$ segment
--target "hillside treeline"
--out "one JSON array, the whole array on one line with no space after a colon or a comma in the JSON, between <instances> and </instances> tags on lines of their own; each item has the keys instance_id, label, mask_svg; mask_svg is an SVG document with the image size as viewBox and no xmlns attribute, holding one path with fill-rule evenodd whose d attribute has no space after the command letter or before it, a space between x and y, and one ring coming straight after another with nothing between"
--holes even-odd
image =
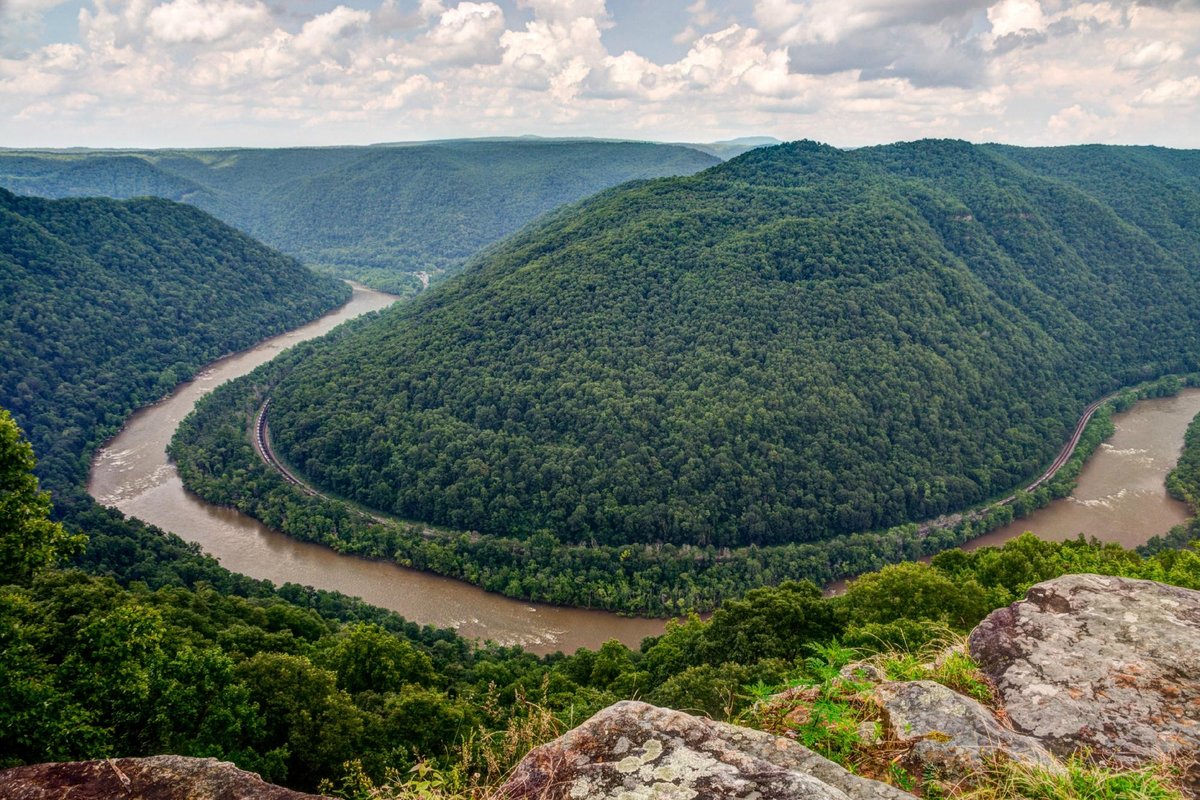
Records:
<instances>
[{"instance_id":1,"label":"hillside treeline","mask_svg":"<svg viewBox=\"0 0 1200 800\"><path fill-rule=\"evenodd\" d=\"M0 154L0 185L19 193L57 197L96 195L124 198L153 195L191 204L313 266L390 292L411 293L422 287L417 272L437 279L456 271L469 256L552 209L631 179L691 173L719 162L717 158L687 147L649 143L570 140L477 140L363 147L96 152L14 151Z\"/></svg>"},{"instance_id":2,"label":"hillside treeline","mask_svg":"<svg viewBox=\"0 0 1200 800\"><path fill-rule=\"evenodd\" d=\"M937 517L1010 492L1041 472L1064 442L1085 404L1120 387L1200 365L1200 198L1195 161L1170 151L1124 148L1018 152L951 142L922 142L846 152L806 142L755 151L694 176L650 181L609 190L483 253L458 280L314 350L272 389L272 432L280 454L322 489L403 518L520 542L543 537L578 548L761 547L829 542ZM1149 220L1129 195L1142 192L1166 217Z\"/></svg>"}]
</instances>

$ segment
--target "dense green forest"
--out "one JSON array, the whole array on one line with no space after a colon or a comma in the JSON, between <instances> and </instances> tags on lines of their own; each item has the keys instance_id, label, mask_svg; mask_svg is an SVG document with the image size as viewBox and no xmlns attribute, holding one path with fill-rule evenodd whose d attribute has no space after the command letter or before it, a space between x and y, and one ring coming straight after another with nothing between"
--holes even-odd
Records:
<instances>
[{"instance_id":1,"label":"dense green forest","mask_svg":"<svg viewBox=\"0 0 1200 800\"><path fill-rule=\"evenodd\" d=\"M387 291L410 293L420 288L419 272L436 279L456 270L470 255L552 209L630 179L692 173L718 162L718 158L688 147L648 143L533 139L460 141L368 147L95 152L13 151L0 152L0 184L15 192L53 197L100 195L121 198L152 195L189 203L309 264Z\"/></svg>"},{"instance_id":2,"label":"dense green forest","mask_svg":"<svg viewBox=\"0 0 1200 800\"><path fill-rule=\"evenodd\" d=\"M489 537L396 518L384 523L359 505L308 493L287 481L257 455L246 433L275 385L323 344L307 341L246 376L216 389L182 422L169 448L185 485L212 503L236 508L293 537L323 545L343 553L383 559L469 581L491 591L531 601L590 607L658 617L711 609L756 587L804 578L820 585L899 562L927 557L963 543L1071 493L1084 462L1113 431L1112 413L1128 408L1139 399L1172 395L1184 386L1200 386L1200 375L1170 376L1119 392L1096 411L1067 464L1033 492L1018 492L1008 505L986 505L924 527L909 523L881 531L853 534L817 542L728 548L665 545L641 546L567 545L546 531L527 538ZM1186 545L1197 534L1184 527L1156 540L1153 551ZM365 318L345 325L330 336L344 336L368 322Z\"/></svg>"},{"instance_id":3,"label":"dense green forest","mask_svg":"<svg viewBox=\"0 0 1200 800\"><path fill-rule=\"evenodd\" d=\"M154 199L131 200L23 198L0 189L0 364L0 403L8 407L32 439L40 461L40 476L57 492L82 486L92 452L135 408L158 399L209 361L312 319L346 300L350 290L340 281L318 275L190 206Z\"/></svg>"},{"instance_id":4,"label":"dense green forest","mask_svg":"<svg viewBox=\"0 0 1200 800\"><path fill-rule=\"evenodd\" d=\"M1010 492L1049 463L1086 403L1123 385L1195 369L1200 358L1200 293L1192 251L1200 237L1191 211L1200 195L1189 161L1138 151L1153 167L1145 191L1162 171L1174 175L1176 190L1155 195L1175 211L1170 235L1107 203L1104 196L1020 164L1000 151L956 142L921 142L847 152L806 142L757 150L695 176L655 180L617 188L555 215L484 254L459 279L313 350L272 388L272 436L281 455L322 488L400 517L485 534L483 542L505 540L641 551L814 544L929 519ZM1109 151L1127 174L1138 167L1117 147Z\"/></svg>"},{"instance_id":5,"label":"dense green forest","mask_svg":"<svg viewBox=\"0 0 1200 800\"><path fill-rule=\"evenodd\" d=\"M809 676L830 648L859 657L898 646L916 647L969 629L991 610L1019 598L1030 584L1074 570L1126 575L1200 588L1200 559L1194 551L1169 550L1150 557L1081 540L1047 544L1027 535L999 549L943 552L931 564L904 564L862 577L842 596L826 599L812 583L787 582L727 602L706 622L694 617L676 622L634 651L612 641L597 650L538 659L520 650L470 646L451 632L417 628L395 616L339 596L285 585L282 590L229 573L163 534L98 509L73 521L92 538L77 563L94 573L104 563L109 578L53 565L82 546L78 536L45 519L50 502L31 476L32 454L7 412L0 411L0 642L0 765L169 752L227 759L292 787L338 791L346 796L415 768L416 792L452 792L481 783L494 785L526 750L618 699L634 697L723 719L738 715L772 687ZM115 539L128 549L120 563L110 556Z\"/></svg>"},{"instance_id":6,"label":"dense green forest","mask_svg":"<svg viewBox=\"0 0 1200 800\"><path fill-rule=\"evenodd\" d=\"M617 699L632 697L726 719L738 715L766 690L808 676L834 639L863 653L967 630L989 610L1019 597L1030 584L1066 572L1086 571L1149 578L1200 589L1200 561L1195 552L1164 549L1146 556L1082 541L1055 544L1024 537L999 550L941 553L930 565L906 564L866 576L841 597L825 599L810 582L786 582L727 601L707 621L685 618L634 651L612 641L598 650L541 658L513 649L471 645L451 632L424 628L350 598L292 585L278 587L231 573L176 537L96 505L81 489L91 451L135 406L152 399L209 359L315 315L344 298L346 292L198 212L162 201L46 201L1 194L5 317L0 406L18 409L15 419L0 409L0 765L168 752L224 758L291 786L363 797L363 787L415 767L416 791L497 781L524 751ZM325 344L311 343L225 390L189 424L210 413L219 423L199 456L241 458L247 445L234 413L254 408L262 393L318 356ZM848 557L886 558L920 540L882 534L839 538ZM804 543L766 579L785 582L819 557ZM539 534L514 543L543 558L563 550L573 559L589 548L560 548L553 536ZM329 511L281 494L266 494L285 516ZM1188 451L1173 482L1193 485L1196 437L1189 435ZM624 550L597 549L596 569L613 577ZM668 547L630 547L629 562L672 551ZM1102 412L1089 431L1084 450L1102 438L1107 418ZM334 338L349 341L377 323L365 319ZM719 548L679 548L725 564ZM1152 393L1169 391L1180 383L1166 379L1146 388Z\"/></svg>"}]
</instances>

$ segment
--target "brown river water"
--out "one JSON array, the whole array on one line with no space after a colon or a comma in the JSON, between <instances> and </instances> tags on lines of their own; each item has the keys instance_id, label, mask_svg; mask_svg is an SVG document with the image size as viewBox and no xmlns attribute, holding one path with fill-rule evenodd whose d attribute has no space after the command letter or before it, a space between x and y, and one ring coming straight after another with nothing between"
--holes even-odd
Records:
<instances>
[{"instance_id":1,"label":"brown river water","mask_svg":"<svg viewBox=\"0 0 1200 800\"><path fill-rule=\"evenodd\" d=\"M1044 539L1062 541L1080 534L1129 547L1135 547L1185 521L1190 515L1187 505L1168 496L1165 487L1166 476L1178 461L1187 427L1200 410L1200 389L1186 389L1173 397L1146 400L1113 417L1116 432L1085 462L1073 495L1056 501L1026 517L969 542L964 549L1001 544L1029 530Z\"/></svg>"},{"instance_id":2,"label":"brown river water","mask_svg":"<svg viewBox=\"0 0 1200 800\"><path fill-rule=\"evenodd\" d=\"M610 613L519 602L459 581L380 562L339 554L321 546L296 541L234 510L212 506L184 489L164 450L178 425L198 400L220 384L247 373L296 343L322 335L346 320L393 304L395 297L356 286L348 304L310 324L208 365L193 381L179 387L169 398L134 413L120 433L100 450L93 464L87 489L97 500L197 543L230 570L277 583L292 582L361 597L369 603L398 612L416 623L453 628L466 637L520 645L538 654L596 647L613 638L635 648L643 638L663 632L664 621L622 617ZM1165 494L1165 477L1177 461L1187 425L1200 410L1200 389L1187 389L1175 397L1144 401L1114 417L1116 434L1087 461L1073 495L967 544L967 549L1000 544L1029 530L1044 538L1060 540L1082 533L1129 546L1140 544L1188 519L1188 507Z\"/></svg>"},{"instance_id":3,"label":"brown river water","mask_svg":"<svg viewBox=\"0 0 1200 800\"><path fill-rule=\"evenodd\" d=\"M454 628L464 636L509 645L518 644L535 653L572 652L581 647L594 649L614 638L636 649L643 638L663 632L663 620L630 618L604 612L526 603L490 593L466 583L385 563L339 554L322 546L296 541L237 511L210 505L184 489L174 465L169 462L164 450L177 427L199 399L223 383L247 373L297 343L323 335L348 319L392 305L396 297L357 286L349 303L310 324L208 365L194 380L177 388L169 397L132 415L120 433L101 448L92 464L87 490L100 502L195 542L230 570L278 583L291 582L344 593L397 612L415 623Z\"/></svg>"}]
</instances>

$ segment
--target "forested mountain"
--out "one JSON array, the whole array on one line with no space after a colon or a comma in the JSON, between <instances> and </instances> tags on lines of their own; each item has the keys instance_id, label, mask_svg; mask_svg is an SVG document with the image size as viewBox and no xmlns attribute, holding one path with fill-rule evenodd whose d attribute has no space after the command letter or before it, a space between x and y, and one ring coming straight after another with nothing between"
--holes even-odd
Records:
<instances>
[{"instance_id":1,"label":"forested mountain","mask_svg":"<svg viewBox=\"0 0 1200 800\"><path fill-rule=\"evenodd\" d=\"M52 487L57 524L46 517L50 501L31 474L33 452L6 411L0 408L0 765L168 753L222 758L294 787L368 797L373 783L401 781L412 795L485 794L526 751L617 699L636 697L727 718L751 705L746 686L767 692L839 667L832 640L861 648L858 657L902 641L919 646L946 630L962 633L990 609L1012 601L1032 583L1071 570L1132 575L1198 586L1196 554L1170 551L1145 559L1115 547L1044 543L1025 537L999 550L947 554L930 565L907 565L866 577L841 598L826 598L806 582L761 589L718 610L709 621L685 620L633 651L611 641L598 651L539 659L515 649L471 645L450 631L424 628L349 598L292 585L280 587L232 574L179 539L92 503L80 490L90 449L134 408L216 355L313 316L343 298L345 291L197 211L161 200L39 200L0 193L0 406L15 406L43 461L41 488Z\"/></svg>"},{"instance_id":2,"label":"forested mountain","mask_svg":"<svg viewBox=\"0 0 1200 800\"><path fill-rule=\"evenodd\" d=\"M575 140L466 140L422 144L329 148L90 152L49 151L35 152L0 151L0 185L21 193L53 197L100 195L122 198L155 195L192 204L311 265L390 291L412 292L422 285L418 272L436 279L457 269L470 255L554 208L630 179L689 174L717 163L718 158L688 147L647 143Z\"/></svg>"},{"instance_id":3,"label":"forested mountain","mask_svg":"<svg viewBox=\"0 0 1200 800\"><path fill-rule=\"evenodd\" d=\"M162 200L47 199L19 197L0 189L0 359L0 404L10 409L31 439L40 460L40 477L59 492L82 486L91 452L137 407L157 399L208 361L308 321L348 298L348 287L333 278L315 275L291 258L275 252L192 207Z\"/></svg>"},{"instance_id":4,"label":"forested mountain","mask_svg":"<svg viewBox=\"0 0 1200 800\"><path fill-rule=\"evenodd\" d=\"M756 148L779 145L781 141L769 136L750 136L706 143L683 143L684 145L713 155L723 160L728 160Z\"/></svg>"},{"instance_id":5,"label":"forested mountain","mask_svg":"<svg viewBox=\"0 0 1200 800\"><path fill-rule=\"evenodd\" d=\"M1195 370L1200 358L1196 160L1190 153L1122 148L1027 152L955 142L927 141L847 152L805 142L754 151L695 176L648 181L611 190L519 234L481 257L460 277L415 303L394 309L300 362L272 393L272 432L282 455L323 488L401 516L520 540L545 531L559 542L581 546L764 545L817 541L929 518L1009 491L1040 471L1062 444L1084 404L1117 387L1165 374ZM1135 210L1141 196L1160 207L1169 223ZM1125 197L1110 177L1127 174Z\"/></svg>"}]
</instances>

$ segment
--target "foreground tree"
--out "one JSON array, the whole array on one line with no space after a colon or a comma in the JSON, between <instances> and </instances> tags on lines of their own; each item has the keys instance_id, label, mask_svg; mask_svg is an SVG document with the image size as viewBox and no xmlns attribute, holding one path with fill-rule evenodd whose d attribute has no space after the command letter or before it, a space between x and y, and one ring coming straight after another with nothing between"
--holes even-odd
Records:
<instances>
[{"instance_id":1,"label":"foreground tree","mask_svg":"<svg viewBox=\"0 0 1200 800\"><path fill-rule=\"evenodd\" d=\"M49 493L39 490L38 481L32 471L36 462L31 445L24 439L19 428L8 411L0 408L0 580L6 583L25 583L37 570L52 566L63 558L80 551L86 540L82 535L70 535L61 525L49 519L51 504Z\"/></svg>"}]
</instances>

